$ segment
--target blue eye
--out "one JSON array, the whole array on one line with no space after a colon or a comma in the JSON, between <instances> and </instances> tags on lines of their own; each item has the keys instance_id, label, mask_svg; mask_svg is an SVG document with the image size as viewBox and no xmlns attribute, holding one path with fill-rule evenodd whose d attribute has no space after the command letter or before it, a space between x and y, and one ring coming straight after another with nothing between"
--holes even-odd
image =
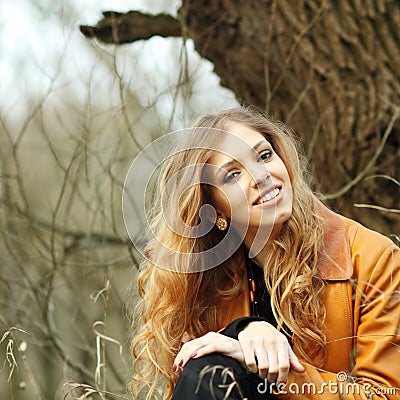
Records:
<instances>
[{"instance_id":1,"label":"blue eye","mask_svg":"<svg viewBox=\"0 0 400 400\"><path fill-rule=\"evenodd\" d=\"M262 152L261 152L259 156L257 161L264 161L269 159L273 156L273 152L270 150L266 150Z\"/></svg>"},{"instance_id":2,"label":"blue eye","mask_svg":"<svg viewBox=\"0 0 400 400\"><path fill-rule=\"evenodd\" d=\"M239 174L239 172L237 171L235 172L230 172L225 175L224 179L224 183L227 183L233 181Z\"/></svg>"}]
</instances>

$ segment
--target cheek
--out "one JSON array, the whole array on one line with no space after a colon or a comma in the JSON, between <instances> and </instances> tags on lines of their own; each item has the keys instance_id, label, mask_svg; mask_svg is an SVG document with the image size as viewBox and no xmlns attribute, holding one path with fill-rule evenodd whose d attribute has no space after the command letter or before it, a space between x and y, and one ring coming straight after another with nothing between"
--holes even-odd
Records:
<instances>
[{"instance_id":1,"label":"cheek","mask_svg":"<svg viewBox=\"0 0 400 400\"><path fill-rule=\"evenodd\" d=\"M213 194L215 206L217 212L223 212L228 218L230 215L230 202L229 202L227 197L221 190L217 189L218 190L215 190Z\"/></svg>"},{"instance_id":2,"label":"cheek","mask_svg":"<svg viewBox=\"0 0 400 400\"><path fill-rule=\"evenodd\" d=\"M292 182L288 171L286 169L286 178L291 191L292 193L293 189Z\"/></svg>"},{"instance_id":3,"label":"cheek","mask_svg":"<svg viewBox=\"0 0 400 400\"><path fill-rule=\"evenodd\" d=\"M224 212L226 216L230 218L233 214L239 214L248 207L248 203L246 193L244 189L241 185L237 183L228 187L224 188L224 191L220 190L217 190L214 196L215 203L217 210Z\"/></svg>"},{"instance_id":4,"label":"cheek","mask_svg":"<svg viewBox=\"0 0 400 400\"><path fill-rule=\"evenodd\" d=\"M290 175L288 170L286 166L281 159L282 167L282 168L285 172L287 178L290 183Z\"/></svg>"}]
</instances>

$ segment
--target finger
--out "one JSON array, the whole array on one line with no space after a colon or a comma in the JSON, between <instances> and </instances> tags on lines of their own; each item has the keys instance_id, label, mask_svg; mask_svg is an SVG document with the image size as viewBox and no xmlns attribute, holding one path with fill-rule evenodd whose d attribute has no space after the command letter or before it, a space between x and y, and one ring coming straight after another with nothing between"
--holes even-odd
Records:
<instances>
[{"instance_id":1,"label":"finger","mask_svg":"<svg viewBox=\"0 0 400 400\"><path fill-rule=\"evenodd\" d=\"M275 378L276 383L279 384L286 383L288 379L288 375L290 368L290 361L288 351L281 350L277 355L278 365L278 373L276 377Z\"/></svg>"},{"instance_id":2,"label":"finger","mask_svg":"<svg viewBox=\"0 0 400 400\"><path fill-rule=\"evenodd\" d=\"M173 370L177 371L179 368L183 368L191 358L197 358L207 354L218 352L225 354L234 358L241 362L243 361L243 355L238 341L223 335L214 332L210 332L200 338L194 339L184 344L175 358L173 365Z\"/></svg>"},{"instance_id":3,"label":"finger","mask_svg":"<svg viewBox=\"0 0 400 400\"><path fill-rule=\"evenodd\" d=\"M275 382L277 378L279 370L278 367L278 356L275 348L269 348L268 351L269 368L268 369L267 378L268 382Z\"/></svg>"},{"instance_id":4,"label":"finger","mask_svg":"<svg viewBox=\"0 0 400 400\"><path fill-rule=\"evenodd\" d=\"M240 345L243 353L244 359L244 361L250 372L257 373L258 371L258 366L256 360L253 346L251 342L243 341L245 342L240 342Z\"/></svg>"},{"instance_id":5,"label":"finger","mask_svg":"<svg viewBox=\"0 0 400 400\"><path fill-rule=\"evenodd\" d=\"M177 370L179 368L177 367L182 367L187 363L191 356L195 353L203 346L199 339L195 339L184 344L176 356L173 363L173 370Z\"/></svg>"},{"instance_id":6,"label":"finger","mask_svg":"<svg viewBox=\"0 0 400 400\"><path fill-rule=\"evenodd\" d=\"M242 350L238 341L234 339L224 336L223 336L217 340L202 347L194 354L192 354L191 358L198 358L208 354L218 352L228 356L235 359L240 362L244 361Z\"/></svg>"},{"instance_id":7,"label":"finger","mask_svg":"<svg viewBox=\"0 0 400 400\"><path fill-rule=\"evenodd\" d=\"M256 358L258 369L258 374L260 378L265 379L267 376L270 366L268 356L266 351L262 347L261 351L256 351Z\"/></svg>"},{"instance_id":8,"label":"finger","mask_svg":"<svg viewBox=\"0 0 400 400\"><path fill-rule=\"evenodd\" d=\"M289 354L290 368L291 368L296 372L303 373L305 370L304 366L300 363L297 357L291 348L289 350Z\"/></svg>"},{"instance_id":9,"label":"finger","mask_svg":"<svg viewBox=\"0 0 400 400\"><path fill-rule=\"evenodd\" d=\"M200 348L194 353L192 354L190 358L197 358L213 353L217 352L224 353L223 345L215 343L210 343Z\"/></svg>"},{"instance_id":10,"label":"finger","mask_svg":"<svg viewBox=\"0 0 400 400\"><path fill-rule=\"evenodd\" d=\"M269 368L267 378L268 382L273 382L286 383L288 374L290 368L289 351L291 349L286 339L282 335L273 342L268 346L268 350Z\"/></svg>"}]
</instances>

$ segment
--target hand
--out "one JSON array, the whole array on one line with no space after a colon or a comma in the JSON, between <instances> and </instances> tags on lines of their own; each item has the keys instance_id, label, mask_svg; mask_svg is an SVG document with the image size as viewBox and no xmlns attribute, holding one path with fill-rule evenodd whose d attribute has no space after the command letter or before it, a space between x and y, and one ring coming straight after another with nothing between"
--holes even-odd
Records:
<instances>
[{"instance_id":1,"label":"hand","mask_svg":"<svg viewBox=\"0 0 400 400\"><path fill-rule=\"evenodd\" d=\"M226 355L244 363L244 358L241 347L238 340L226 336L215 332L210 332L200 337L189 341L184 344L178 353L174 361L173 370L175 372L184 367L191 358L197 358L208 354L217 352Z\"/></svg>"},{"instance_id":2,"label":"hand","mask_svg":"<svg viewBox=\"0 0 400 400\"><path fill-rule=\"evenodd\" d=\"M304 368L299 362L296 356L292 350L285 336L270 324L264 321L253 321L248 324L244 330L239 333L238 337L244 357L247 366L251 372L256 373L262 378L266 378L270 382L275 382L278 384L286 383L290 368L296 372L305 372Z\"/></svg>"}]
</instances>

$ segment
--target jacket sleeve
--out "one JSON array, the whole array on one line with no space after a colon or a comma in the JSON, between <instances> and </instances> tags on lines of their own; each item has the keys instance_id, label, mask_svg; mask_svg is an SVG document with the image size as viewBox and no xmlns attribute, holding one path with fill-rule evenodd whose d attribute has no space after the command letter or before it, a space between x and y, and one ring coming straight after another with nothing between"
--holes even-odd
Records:
<instances>
[{"instance_id":1,"label":"jacket sleeve","mask_svg":"<svg viewBox=\"0 0 400 400\"><path fill-rule=\"evenodd\" d=\"M386 242L385 250L380 251L376 249L383 246L378 243L360 246L361 250L352 255L353 264L357 273L352 281L353 286L354 360L351 370L334 373L303 363L306 371L300 374L290 371L288 382L280 393L275 392L279 398L293 400L305 399L316 400L321 398L330 400L349 399L400 399L400 333L399 329L400 307L400 249L393 244L388 247Z\"/></svg>"},{"instance_id":2,"label":"jacket sleeve","mask_svg":"<svg viewBox=\"0 0 400 400\"><path fill-rule=\"evenodd\" d=\"M234 339L238 339L238 335L250 322L257 321L263 321L267 322L269 321L265 318L256 316L247 316L236 319L230 323L230 324L220 331L220 333L224 335Z\"/></svg>"}]
</instances>

